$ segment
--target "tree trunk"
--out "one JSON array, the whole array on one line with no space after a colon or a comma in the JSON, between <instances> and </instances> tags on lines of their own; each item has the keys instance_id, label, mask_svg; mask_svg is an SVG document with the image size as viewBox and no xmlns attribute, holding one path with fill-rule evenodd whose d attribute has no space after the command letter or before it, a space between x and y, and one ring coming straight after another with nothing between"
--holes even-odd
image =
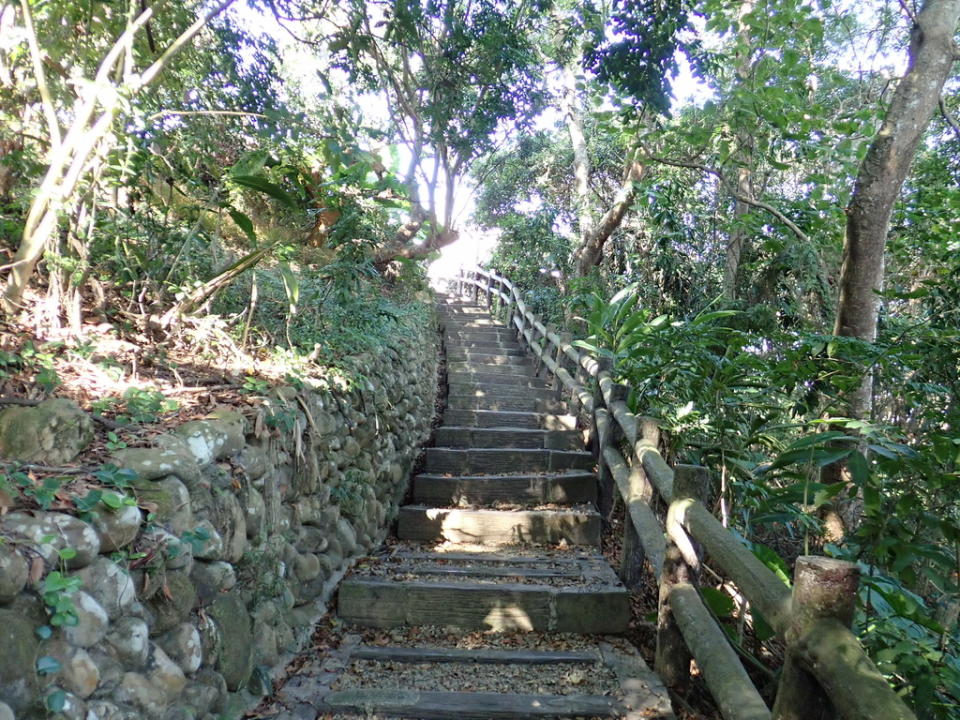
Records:
<instances>
[{"instance_id":1,"label":"tree trunk","mask_svg":"<svg viewBox=\"0 0 960 720\"><path fill-rule=\"evenodd\" d=\"M873 342L876 338L879 292L883 286L884 250L892 210L920 142L956 60L956 49L953 39L960 13L960 0L927 0L916 18L911 34L908 68L893 96L884 121L861 164L850 203L847 208L847 221L839 288L839 298L834 334ZM867 373L859 388L848 401L849 415L859 418L870 417L873 375Z\"/></svg>"},{"instance_id":2,"label":"tree trunk","mask_svg":"<svg viewBox=\"0 0 960 720\"><path fill-rule=\"evenodd\" d=\"M577 210L579 243L574 255L578 276L585 276L601 261L604 246L609 237L621 224L635 197L635 183L645 175L646 168L634 159L633 153L628 157L623 182L616 195L611 206L599 220L595 219L589 194L590 162L583 125L577 79L571 64L564 69L565 90L562 108L570 137L574 156L575 200Z\"/></svg>"},{"instance_id":3,"label":"tree trunk","mask_svg":"<svg viewBox=\"0 0 960 720\"><path fill-rule=\"evenodd\" d=\"M612 234L621 224L627 212L632 205L636 194L636 184L645 176L647 167L636 161L629 160L623 183L617 193L612 205L594 227L589 228L576 253L578 273L581 277L587 275L594 266L598 265L602 258L603 249L606 242Z\"/></svg>"},{"instance_id":4,"label":"tree trunk","mask_svg":"<svg viewBox=\"0 0 960 720\"><path fill-rule=\"evenodd\" d=\"M883 289L885 246L891 214L918 147L957 58L953 37L960 17L960 0L926 0L912 27L907 71L894 92L884 120L860 166L851 200L846 210L847 220L839 287L839 299L833 334L872 343L876 339L879 301L878 291ZM838 509L828 508L824 514L828 540L834 541L859 523L861 503L855 498ZM867 370L858 387L846 400L846 414L853 418L870 418L872 410L873 374ZM823 467L820 480L827 483L845 482L843 462Z\"/></svg>"},{"instance_id":5,"label":"tree trunk","mask_svg":"<svg viewBox=\"0 0 960 720\"><path fill-rule=\"evenodd\" d=\"M737 293L736 284L746 235L743 225L743 218L751 209L740 197L753 197L751 163L752 165L753 146L752 137L746 124L738 123L736 160L738 164L736 185L736 196L733 214L733 221L728 238L726 251L723 284L723 297L728 301L736 301ZM754 0L745 0L741 3L738 13L738 46L736 54L736 67L737 83L742 86L749 81L751 74L751 42L749 25L745 21L745 16L754 10Z\"/></svg>"},{"instance_id":6,"label":"tree trunk","mask_svg":"<svg viewBox=\"0 0 960 720\"><path fill-rule=\"evenodd\" d=\"M563 110L573 150L574 158L575 197L581 246L587 242L593 222L593 216L590 209L589 187L590 165L583 124L577 81L572 65L568 65L564 70L565 89Z\"/></svg>"},{"instance_id":7,"label":"tree trunk","mask_svg":"<svg viewBox=\"0 0 960 720\"><path fill-rule=\"evenodd\" d=\"M751 211L749 206L741 200L737 199L734 206L732 226L728 238L726 249L723 284L722 288L724 300L733 301L737 299L737 281L746 233L742 225L744 216ZM751 173L748 167L739 167L737 175L737 193L746 196L752 196Z\"/></svg>"}]
</instances>

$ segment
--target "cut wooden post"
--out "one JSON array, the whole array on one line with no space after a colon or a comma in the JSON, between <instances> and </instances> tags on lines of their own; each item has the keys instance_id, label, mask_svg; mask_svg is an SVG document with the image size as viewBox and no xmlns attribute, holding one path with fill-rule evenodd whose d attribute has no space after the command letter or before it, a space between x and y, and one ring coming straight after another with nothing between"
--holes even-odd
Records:
<instances>
[{"instance_id":1,"label":"cut wooden post","mask_svg":"<svg viewBox=\"0 0 960 720\"><path fill-rule=\"evenodd\" d=\"M654 488L644 469L636 447L643 445L656 448L659 443L659 425L654 419L646 417L637 417L637 443L631 448L630 475L630 496L627 500L629 503L639 500L649 505L653 504ZM625 524L621 553L620 577L625 586L635 590L640 588L644 581L644 568L647 558L642 542L632 523Z\"/></svg>"},{"instance_id":2,"label":"cut wooden post","mask_svg":"<svg viewBox=\"0 0 960 720\"><path fill-rule=\"evenodd\" d=\"M654 448L658 448L660 441L660 433L659 422L653 418L642 416L637 417L638 427L638 442L643 442Z\"/></svg>"},{"instance_id":3,"label":"cut wooden post","mask_svg":"<svg viewBox=\"0 0 960 720\"><path fill-rule=\"evenodd\" d=\"M647 558L647 552L633 522L625 522L621 551L620 577L624 585L633 590L639 589L644 584L644 568ZM634 446L630 465L629 496L625 499L629 508L633 502L641 502L651 507L654 495L654 489L642 466L642 462ZM658 440L658 429L656 425L641 425L641 441L655 446ZM654 567L653 571L656 578L658 568Z\"/></svg>"},{"instance_id":4,"label":"cut wooden post","mask_svg":"<svg viewBox=\"0 0 960 720\"><path fill-rule=\"evenodd\" d=\"M564 346L572 342L572 333L565 331L558 333L559 343L556 349L555 361L559 370L564 367L567 358L563 350Z\"/></svg>"},{"instance_id":5,"label":"cut wooden post","mask_svg":"<svg viewBox=\"0 0 960 720\"><path fill-rule=\"evenodd\" d=\"M631 590L639 590L643 584L643 569L646 556L638 534L629 514L625 514L625 518L621 549L621 554L619 576L624 586Z\"/></svg>"},{"instance_id":6,"label":"cut wooden post","mask_svg":"<svg viewBox=\"0 0 960 720\"><path fill-rule=\"evenodd\" d=\"M546 360L548 357L553 359L550 350L551 342L549 338L557 333L557 328L555 324L548 322L545 326L545 331L543 337L543 346L542 344L544 364L546 367ZM551 383L552 388L558 391L558 396L563 387L554 371Z\"/></svg>"},{"instance_id":7,"label":"cut wooden post","mask_svg":"<svg viewBox=\"0 0 960 720\"><path fill-rule=\"evenodd\" d=\"M859 583L859 569L856 564L831 558L816 556L801 556L796 560L790 625L785 636L787 648L773 711L773 720L827 720L835 715L832 705L815 679L801 665L793 646L807 631L813 623L824 618L834 618L847 628L852 624Z\"/></svg>"},{"instance_id":8,"label":"cut wooden post","mask_svg":"<svg viewBox=\"0 0 960 720\"><path fill-rule=\"evenodd\" d=\"M589 388L592 396L594 412L590 414L588 435L589 449L602 459L602 448L600 444L599 428L596 419L596 410L606 407L604 402L599 380L602 373L609 373L612 368L612 359L608 357L600 357L596 359L597 372L594 378L585 375L583 384Z\"/></svg>"},{"instance_id":9,"label":"cut wooden post","mask_svg":"<svg viewBox=\"0 0 960 720\"><path fill-rule=\"evenodd\" d=\"M670 543L667 548L663 570L660 577L655 670L666 686L682 694L687 688L690 678L689 672L691 656L678 626L669 609L670 591L677 583L690 583L690 569L684 561L679 549Z\"/></svg>"},{"instance_id":10,"label":"cut wooden post","mask_svg":"<svg viewBox=\"0 0 960 720\"><path fill-rule=\"evenodd\" d=\"M598 509L605 521L609 520L615 504L617 490L615 481L606 463L603 459L606 448L611 446L616 448L622 435L620 427L609 411L604 410L607 420L604 427L600 427L599 421L597 426L598 444L598 480L599 486ZM629 390L628 386L620 385L613 385L610 394L610 401L623 400ZM599 407L604 403L597 401L597 415L599 420ZM628 516L625 524L631 524ZM611 367L613 363L605 358Z\"/></svg>"},{"instance_id":11,"label":"cut wooden post","mask_svg":"<svg viewBox=\"0 0 960 720\"><path fill-rule=\"evenodd\" d=\"M542 335L535 317L531 319L531 332L532 340L531 345L536 344L539 348L539 352L534 351L534 375L539 378L541 370L545 365L543 361L543 357L546 353L547 345L546 347L545 331Z\"/></svg>"},{"instance_id":12,"label":"cut wooden post","mask_svg":"<svg viewBox=\"0 0 960 720\"><path fill-rule=\"evenodd\" d=\"M690 652L670 608L670 597L672 588L679 583L697 584L700 564L697 547L683 529L680 516L691 500L705 500L709 491L709 474L706 468L689 465L677 465L674 469L673 495L668 513L667 522L668 543L663 570L660 579L655 668L667 686L679 691L685 690L689 682Z\"/></svg>"}]
</instances>

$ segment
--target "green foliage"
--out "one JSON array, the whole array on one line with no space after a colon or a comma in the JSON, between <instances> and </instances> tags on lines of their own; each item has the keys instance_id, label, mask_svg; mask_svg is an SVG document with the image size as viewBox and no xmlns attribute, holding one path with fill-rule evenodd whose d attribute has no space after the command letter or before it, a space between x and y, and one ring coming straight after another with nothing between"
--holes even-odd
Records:
<instances>
[{"instance_id":1,"label":"green foliage","mask_svg":"<svg viewBox=\"0 0 960 720\"><path fill-rule=\"evenodd\" d=\"M862 503L862 518L855 532L832 553L862 563L865 589L858 626L868 648L897 682L917 693L917 704L936 717L948 717L956 704L957 655L948 648L955 629L939 625L930 604L956 597L960 504L956 481L960 464L960 440L942 422L955 423L956 408L940 404L939 387L929 382L928 358L916 352L915 341L939 355L938 373L955 374L959 368L953 346L934 343L923 331L891 338L882 336L876 345L807 333L771 332L765 323L757 330L748 314L729 310L703 311L681 320L639 309L636 288L630 286L607 300L597 292L587 297L584 318L588 335L574 344L595 355L612 358L616 375L632 387L628 402L635 413L657 417L678 460L702 463L727 480L721 489L730 519L747 546L787 584L790 567L766 539L794 548L790 555L808 551L821 535L819 510L837 503ZM880 380L889 375L911 378L897 388L916 401L933 401L933 412L916 414L912 437L889 425L832 416L845 394L857 388L863 373L872 370ZM839 461L846 462L850 485L820 483L819 469Z\"/></svg>"},{"instance_id":2,"label":"green foliage","mask_svg":"<svg viewBox=\"0 0 960 720\"><path fill-rule=\"evenodd\" d=\"M69 577L59 571L51 571L44 580L42 590L43 599L50 617L50 625L55 627L66 626L75 626L80 622L72 597L81 586L80 578Z\"/></svg>"},{"instance_id":3,"label":"green foliage","mask_svg":"<svg viewBox=\"0 0 960 720\"><path fill-rule=\"evenodd\" d=\"M32 501L43 510L49 509L56 498L56 496L65 478L48 476L41 479L37 479L25 472L18 470L14 466L8 473L0 473L0 490L5 491L22 500Z\"/></svg>"},{"instance_id":4,"label":"green foliage","mask_svg":"<svg viewBox=\"0 0 960 720\"><path fill-rule=\"evenodd\" d=\"M355 519L360 516L363 511L365 504L362 490L369 482L368 474L359 470L348 470L342 480L335 486L331 488L331 497L340 507L341 514L350 519Z\"/></svg>"},{"instance_id":5,"label":"green foliage","mask_svg":"<svg viewBox=\"0 0 960 720\"><path fill-rule=\"evenodd\" d=\"M198 553L202 552L206 544L211 538L209 531L203 527L197 527L193 530L184 531L179 538L190 545L194 553ZM168 548L168 552L177 552L180 550L175 546Z\"/></svg>"},{"instance_id":6,"label":"green foliage","mask_svg":"<svg viewBox=\"0 0 960 720\"><path fill-rule=\"evenodd\" d=\"M93 410L101 413L108 410L115 412L117 421L124 424L135 423L152 423L157 421L161 415L177 410L178 404L175 400L167 398L159 391L147 388L140 388L132 387L125 390L121 398L103 398L90 403ZM108 449L118 449L125 446L116 434L111 433L113 437L108 436L108 442L115 446Z\"/></svg>"},{"instance_id":7,"label":"green foliage","mask_svg":"<svg viewBox=\"0 0 960 720\"><path fill-rule=\"evenodd\" d=\"M124 468L119 468L111 464L104 464L101 468L93 472L93 476L105 486L123 489L130 487L133 482L137 479L137 473L132 470Z\"/></svg>"}]
</instances>

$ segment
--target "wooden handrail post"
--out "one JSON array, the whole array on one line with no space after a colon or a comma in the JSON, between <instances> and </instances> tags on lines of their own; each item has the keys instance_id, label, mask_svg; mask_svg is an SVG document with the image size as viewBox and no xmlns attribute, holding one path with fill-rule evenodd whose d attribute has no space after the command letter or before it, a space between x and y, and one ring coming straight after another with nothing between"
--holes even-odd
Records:
<instances>
[{"instance_id":1,"label":"wooden handrail post","mask_svg":"<svg viewBox=\"0 0 960 720\"><path fill-rule=\"evenodd\" d=\"M589 447L600 459L599 466L602 467L603 463L601 442L596 415L597 410L606 408L599 382L599 378L602 373L608 373L612 370L613 362L611 358L605 357L597 357L598 370L596 379L592 379L585 375L584 385L591 388L593 399L594 412L589 419Z\"/></svg>"},{"instance_id":2,"label":"wooden handrail post","mask_svg":"<svg viewBox=\"0 0 960 720\"><path fill-rule=\"evenodd\" d=\"M464 281L465 271L463 267L461 266L457 275L456 282L456 293L458 298L462 298L464 289Z\"/></svg>"},{"instance_id":3,"label":"wooden handrail post","mask_svg":"<svg viewBox=\"0 0 960 720\"><path fill-rule=\"evenodd\" d=\"M523 346L526 342L524 334L527 321L526 314L523 307L519 305L517 307L517 314L520 318L520 322L519 326L515 325L514 326L518 336L518 342Z\"/></svg>"},{"instance_id":4,"label":"wooden handrail post","mask_svg":"<svg viewBox=\"0 0 960 720\"><path fill-rule=\"evenodd\" d=\"M621 550L621 559L619 575L624 585L631 590L638 590L645 583L644 568L646 560L646 552L633 522L625 522ZM654 497L654 487L643 468L635 445L631 450L631 466L630 481L631 495L628 502L636 498L650 506ZM638 441L656 447L659 443L659 427L655 421L650 418L638 417Z\"/></svg>"},{"instance_id":5,"label":"wooden handrail post","mask_svg":"<svg viewBox=\"0 0 960 720\"><path fill-rule=\"evenodd\" d=\"M689 670L691 655L670 609L670 596L672 588L679 583L697 584L699 573L699 550L683 530L679 517L690 500L706 501L709 490L709 474L706 468L689 465L676 465L674 469L673 495L668 513L667 530L669 536L663 570L660 578L655 669L666 685L680 692L685 691L690 679Z\"/></svg>"},{"instance_id":6,"label":"wooden handrail post","mask_svg":"<svg viewBox=\"0 0 960 720\"><path fill-rule=\"evenodd\" d=\"M831 558L816 556L801 556L796 560L790 626L786 634L787 649L772 715L774 720L827 720L835 715L832 705L815 679L801 665L792 647L818 619L835 618L845 627L849 627L853 619L860 576L857 564Z\"/></svg>"},{"instance_id":7,"label":"wooden handrail post","mask_svg":"<svg viewBox=\"0 0 960 720\"><path fill-rule=\"evenodd\" d=\"M604 410L607 416L607 420L604 424L597 423L598 456L598 509L604 521L608 521L613 511L617 494L616 484L611 472L604 459L604 454L607 447L617 447L623 434L619 424L608 410ZM610 401L624 400L629 391L627 386L620 384L612 385ZM602 404L602 392L599 392L596 406L598 415ZM633 525L628 516L625 524ZM613 362L606 358L610 368Z\"/></svg>"},{"instance_id":8,"label":"wooden handrail post","mask_svg":"<svg viewBox=\"0 0 960 720\"><path fill-rule=\"evenodd\" d=\"M557 333L557 327L553 322L544 324L545 330L543 334L542 342L543 358L545 359L550 355L549 351L550 343L549 336ZM551 388L556 391L558 398L562 389L562 386L555 372L551 382ZM536 373L539 375L539 365ZM546 366L546 362L542 362L543 366Z\"/></svg>"},{"instance_id":9,"label":"wooden handrail post","mask_svg":"<svg viewBox=\"0 0 960 720\"><path fill-rule=\"evenodd\" d=\"M485 279L485 285L484 289L486 306L488 311L492 309L492 300L491 281L489 275Z\"/></svg>"},{"instance_id":10,"label":"wooden handrail post","mask_svg":"<svg viewBox=\"0 0 960 720\"><path fill-rule=\"evenodd\" d=\"M569 331L563 331L558 333L559 343L556 349L555 361L557 365L558 369L563 368L567 357L562 348L566 345L572 342L573 336Z\"/></svg>"}]
</instances>

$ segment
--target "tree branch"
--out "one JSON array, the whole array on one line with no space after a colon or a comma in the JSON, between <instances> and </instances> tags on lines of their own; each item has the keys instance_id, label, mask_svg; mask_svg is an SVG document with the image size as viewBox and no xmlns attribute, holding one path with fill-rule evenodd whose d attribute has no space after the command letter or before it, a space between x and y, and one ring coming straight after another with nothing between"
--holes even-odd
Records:
<instances>
[{"instance_id":1,"label":"tree branch","mask_svg":"<svg viewBox=\"0 0 960 720\"><path fill-rule=\"evenodd\" d=\"M809 237L792 221L780 211L772 205L739 192L728 183L718 169L697 162L677 160L650 155L646 155L644 159L650 161L669 166L697 170L716 177L727 192L738 201L765 211L773 216L788 228L801 240L807 243L811 242Z\"/></svg>"},{"instance_id":2,"label":"tree branch","mask_svg":"<svg viewBox=\"0 0 960 720\"><path fill-rule=\"evenodd\" d=\"M221 116L230 116L253 117L264 119L269 119L266 115L258 113L239 111L209 110L197 111L162 110L147 117L147 122L168 116L200 116L204 115Z\"/></svg>"},{"instance_id":3,"label":"tree branch","mask_svg":"<svg viewBox=\"0 0 960 720\"><path fill-rule=\"evenodd\" d=\"M960 139L960 126L949 112L943 97L941 96L938 103L940 111L943 117L957 135L958 139Z\"/></svg>"},{"instance_id":4,"label":"tree branch","mask_svg":"<svg viewBox=\"0 0 960 720\"><path fill-rule=\"evenodd\" d=\"M21 0L21 6L34 73L50 135L50 149L54 152L60 145L62 140L60 127L51 95L46 80L42 57L28 0Z\"/></svg>"}]
</instances>

